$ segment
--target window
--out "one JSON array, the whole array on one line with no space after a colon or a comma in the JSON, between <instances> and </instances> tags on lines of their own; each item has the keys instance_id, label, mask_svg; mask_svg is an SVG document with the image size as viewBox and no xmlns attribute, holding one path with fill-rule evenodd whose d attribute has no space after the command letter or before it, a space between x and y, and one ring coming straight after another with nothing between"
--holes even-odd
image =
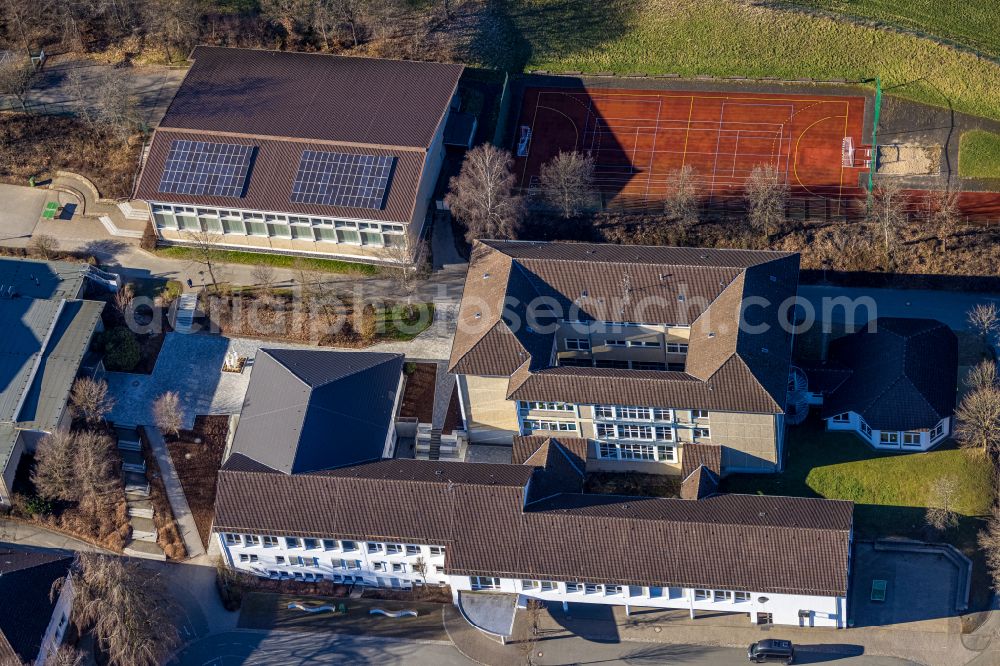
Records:
<instances>
[{"instance_id":1,"label":"window","mask_svg":"<svg viewBox=\"0 0 1000 666\"><path fill-rule=\"evenodd\" d=\"M604 592L606 596L619 595L622 593L622 586L618 585L604 584Z\"/></svg>"},{"instance_id":2,"label":"window","mask_svg":"<svg viewBox=\"0 0 1000 666\"><path fill-rule=\"evenodd\" d=\"M239 545L241 542L239 535L230 533L225 533L224 537L226 545Z\"/></svg>"},{"instance_id":3,"label":"window","mask_svg":"<svg viewBox=\"0 0 1000 666\"><path fill-rule=\"evenodd\" d=\"M224 232L223 226L219 218L214 216L203 216L202 219L204 223L206 231L217 234L220 234Z\"/></svg>"},{"instance_id":4,"label":"window","mask_svg":"<svg viewBox=\"0 0 1000 666\"><path fill-rule=\"evenodd\" d=\"M367 542L367 553L374 553L382 551L382 546L380 543L372 542Z\"/></svg>"},{"instance_id":5,"label":"window","mask_svg":"<svg viewBox=\"0 0 1000 666\"><path fill-rule=\"evenodd\" d=\"M667 343L666 348L667 353L674 353L687 354L688 350L688 344L684 343Z\"/></svg>"},{"instance_id":6,"label":"window","mask_svg":"<svg viewBox=\"0 0 1000 666\"><path fill-rule=\"evenodd\" d=\"M903 446L915 446L919 447L921 444L921 433L917 432L903 432Z\"/></svg>"},{"instance_id":7,"label":"window","mask_svg":"<svg viewBox=\"0 0 1000 666\"><path fill-rule=\"evenodd\" d=\"M420 554L420 547L415 545L406 545L406 555L411 556L415 556Z\"/></svg>"},{"instance_id":8,"label":"window","mask_svg":"<svg viewBox=\"0 0 1000 666\"><path fill-rule=\"evenodd\" d=\"M291 225L290 230L291 236L293 239L310 241L314 240L312 228L305 226Z\"/></svg>"},{"instance_id":9,"label":"window","mask_svg":"<svg viewBox=\"0 0 1000 666\"><path fill-rule=\"evenodd\" d=\"M386 553L389 555L399 554L403 552L403 548L401 544L386 544Z\"/></svg>"},{"instance_id":10,"label":"window","mask_svg":"<svg viewBox=\"0 0 1000 666\"><path fill-rule=\"evenodd\" d=\"M655 427L654 430L654 439L661 441L673 441L674 437L674 433L672 428L668 427Z\"/></svg>"},{"instance_id":11,"label":"window","mask_svg":"<svg viewBox=\"0 0 1000 666\"><path fill-rule=\"evenodd\" d=\"M660 362L651 362L635 361L632 365L633 369L638 370L644 370L663 371L667 369L667 364Z\"/></svg>"},{"instance_id":12,"label":"window","mask_svg":"<svg viewBox=\"0 0 1000 666\"><path fill-rule=\"evenodd\" d=\"M880 431L880 444L899 444L899 432L892 432Z\"/></svg>"},{"instance_id":13,"label":"window","mask_svg":"<svg viewBox=\"0 0 1000 666\"><path fill-rule=\"evenodd\" d=\"M200 222L196 216L192 213L185 212L177 215L179 225L182 230L199 231L201 230Z\"/></svg>"},{"instance_id":14,"label":"window","mask_svg":"<svg viewBox=\"0 0 1000 666\"><path fill-rule=\"evenodd\" d=\"M730 591L721 591L717 590L713 592L713 601L718 602L731 602L733 593Z\"/></svg>"},{"instance_id":15,"label":"window","mask_svg":"<svg viewBox=\"0 0 1000 666\"><path fill-rule=\"evenodd\" d=\"M472 576L470 579L472 590L495 590L500 588L500 579L496 577L478 576Z\"/></svg>"},{"instance_id":16,"label":"window","mask_svg":"<svg viewBox=\"0 0 1000 666\"><path fill-rule=\"evenodd\" d=\"M652 587L652 586L648 588L649 596L651 598L657 598L662 597L663 593L663 587Z\"/></svg>"},{"instance_id":17,"label":"window","mask_svg":"<svg viewBox=\"0 0 1000 666\"><path fill-rule=\"evenodd\" d=\"M750 601L750 592L741 592L737 591L739 592L735 592L735 597L734 599L735 603L744 603Z\"/></svg>"},{"instance_id":18,"label":"window","mask_svg":"<svg viewBox=\"0 0 1000 666\"><path fill-rule=\"evenodd\" d=\"M580 583L566 583L566 593L576 593L580 592L582 587Z\"/></svg>"},{"instance_id":19,"label":"window","mask_svg":"<svg viewBox=\"0 0 1000 666\"><path fill-rule=\"evenodd\" d=\"M588 583L584 587L584 594L598 594L601 586L596 584Z\"/></svg>"},{"instance_id":20,"label":"window","mask_svg":"<svg viewBox=\"0 0 1000 666\"><path fill-rule=\"evenodd\" d=\"M711 597L710 591L702 589L697 589L694 591L695 595L695 600L709 600Z\"/></svg>"},{"instance_id":21,"label":"window","mask_svg":"<svg viewBox=\"0 0 1000 666\"><path fill-rule=\"evenodd\" d=\"M695 440L702 439L710 439L711 436L709 428L696 428L692 429L692 434Z\"/></svg>"},{"instance_id":22,"label":"window","mask_svg":"<svg viewBox=\"0 0 1000 666\"><path fill-rule=\"evenodd\" d=\"M360 569L362 564L360 560L347 560L347 569Z\"/></svg>"},{"instance_id":23,"label":"window","mask_svg":"<svg viewBox=\"0 0 1000 666\"><path fill-rule=\"evenodd\" d=\"M868 425L868 424L862 421L860 424L860 430L868 439L872 439L872 429Z\"/></svg>"},{"instance_id":24,"label":"window","mask_svg":"<svg viewBox=\"0 0 1000 666\"><path fill-rule=\"evenodd\" d=\"M650 409L641 407L626 406L624 407L619 407L617 414L619 419L640 420L650 420Z\"/></svg>"},{"instance_id":25,"label":"window","mask_svg":"<svg viewBox=\"0 0 1000 666\"><path fill-rule=\"evenodd\" d=\"M177 229L177 221L172 211L165 209L154 210L154 218L156 221L158 226L162 228L173 229Z\"/></svg>"},{"instance_id":26,"label":"window","mask_svg":"<svg viewBox=\"0 0 1000 666\"><path fill-rule=\"evenodd\" d=\"M653 410L653 416L654 420L661 421L673 421L672 413L671 409L655 408Z\"/></svg>"},{"instance_id":27,"label":"window","mask_svg":"<svg viewBox=\"0 0 1000 666\"><path fill-rule=\"evenodd\" d=\"M401 573L405 572L405 566L401 563L392 563L392 571L395 573Z\"/></svg>"},{"instance_id":28,"label":"window","mask_svg":"<svg viewBox=\"0 0 1000 666\"><path fill-rule=\"evenodd\" d=\"M929 433L931 442L940 437L944 434L944 426L943 422L935 426Z\"/></svg>"},{"instance_id":29,"label":"window","mask_svg":"<svg viewBox=\"0 0 1000 666\"><path fill-rule=\"evenodd\" d=\"M610 443L600 442L599 447L599 458L606 459L659 461L672 463L677 462L677 456L676 447L623 442L624 443Z\"/></svg>"},{"instance_id":30,"label":"window","mask_svg":"<svg viewBox=\"0 0 1000 666\"><path fill-rule=\"evenodd\" d=\"M558 361L559 366L570 367L593 367L593 361L588 358L560 358Z\"/></svg>"},{"instance_id":31,"label":"window","mask_svg":"<svg viewBox=\"0 0 1000 666\"><path fill-rule=\"evenodd\" d=\"M850 423L850 417L849 413L841 413L833 416L832 418L832 422L837 423Z\"/></svg>"},{"instance_id":32,"label":"window","mask_svg":"<svg viewBox=\"0 0 1000 666\"><path fill-rule=\"evenodd\" d=\"M444 574L445 570L444 566L440 565L435 565L434 568L434 572L437 574Z\"/></svg>"},{"instance_id":33,"label":"window","mask_svg":"<svg viewBox=\"0 0 1000 666\"><path fill-rule=\"evenodd\" d=\"M430 546L430 556L444 556L444 547L438 546Z\"/></svg>"},{"instance_id":34,"label":"window","mask_svg":"<svg viewBox=\"0 0 1000 666\"><path fill-rule=\"evenodd\" d=\"M589 351L591 347L589 339L582 339L568 338L564 341L566 350L579 351Z\"/></svg>"},{"instance_id":35,"label":"window","mask_svg":"<svg viewBox=\"0 0 1000 666\"><path fill-rule=\"evenodd\" d=\"M245 223L248 235L257 236L267 236L268 234L266 225L264 222L255 220L246 220Z\"/></svg>"},{"instance_id":36,"label":"window","mask_svg":"<svg viewBox=\"0 0 1000 666\"><path fill-rule=\"evenodd\" d=\"M312 231L316 241L333 242L337 242L338 238L337 232L333 228L326 226L317 226L312 228Z\"/></svg>"},{"instance_id":37,"label":"window","mask_svg":"<svg viewBox=\"0 0 1000 666\"><path fill-rule=\"evenodd\" d=\"M346 540L342 540L341 545L342 549L346 552L357 550L357 546L354 541Z\"/></svg>"},{"instance_id":38,"label":"window","mask_svg":"<svg viewBox=\"0 0 1000 666\"><path fill-rule=\"evenodd\" d=\"M709 414L708 410L703 410L699 409L697 410L692 410L691 415L693 420L702 419L709 419Z\"/></svg>"},{"instance_id":39,"label":"window","mask_svg":"<svg viewBox=\"0 0 1000 666\"><path fill-rule=\"evenodd\" d=\"M304 549L315 549L319 547L319 542L315 539L304 539Z\"/></svg>"},{"instance_id":40,"label":"window","mask_svg":"<svg viewBox=\"0 0 1000 666\"><path fill-rule=\"evenodd\" d=\"M231 218L227 217L222 219L223 232L227 234L246 235L246 230L241 220L237 218Z\"/></svg>"},{"instance_id":41,"label":"window","mask_svg":"<svg viewBox=\"0 0 1000 666\"><path fill-rule=\"evenodd\" d=\"M614 408L610 406L594 406L594 414L595 418L602 419L615 419Z\"/></svg>"},{"instance_id":42,"label":"window","mask_svg":"<svg viewBox=\"0 0 1000 666\"><path fill-rule=\"evenodd\" d=\"M362 240L362 244L380 246L382 245L382 234L377 231L366 230L360 232Z\"/></svg>"},{"instance_id":43,"label":"window","mask_svg":"<svg viewBox=\"0 0 1000 666\"><path fill-rule=\"evenodd\" d=\"M337 229L336 234L338 242L356 244L361 244L360 236L358 232L353 230Z\"/></svg>"},{"instance_id":44,"label":"window","mask_svg":"<svg viewBox=\"0 0 1000 666\"><path fill-rule=\"evenodd\" d=\"M574 412L574 405L560 402L528 402L522 401L520 404L522 410L532 410L555 411Z\"/></svg>"},{"instance_id":45,"label":"window","mask_svg":"<svg viewBox=\"0 0 1000 666\"><path fill-rule=\"evenodd\" d=\"M652 426L636 425L626 424L618 426L618 433L621 438L634 439L653 439L653 435L654 431Z\"/></svg>"},{"instance_id":46,"label":"window","mask_svg":"<svg viewBox=\"0 0 1000 666\"><path fill-rule=\"evenodd\" d=\"M240 554L239 558L241 562L258 562L259 557L255 554Z\"/></svg>"},{"instance_id":47,"label":"window","mask_svg":"<svg viewBox=\"0 0 1000 666\"><path fill-rule=\"evenodd\" d=\"M291 232L289 227L287 224L279 223L268 223L267 226L269 235L273 237L286 238L291 238Z\"/></svg>"},{"instance_id":48,"label":"window","mask_svg":"<svg viewBox=\"0 0 1000 666\"><path fill-rule=\"evenodd\" d=\"M577 431L577 424L574 422L566 422L542 420L524 420L524 428L529 431L541 430L560 431Z\"/></svg>"},{"instance_id":49,"label":"window","mask_svg":"<svg viewBox=\"0 0 1000 666\"><path fill-rule=\"evenodd\" d=\"M276 556L275 559L276 564L283 565L285 564L286 560L284 556Z\"/></svg>"},{"instance_id":50,"label":"window","mask_svg":"<svg viewBox=\"0 0 1000 666\"><path fill-rule=\"evenodd\" d=\"M685 369L685 363L678 363L672 362L666 364L666 370L674 372L683 372Z\"/></svg>"},{"instance_id":51,"label":"window","mask_svg":"<svg viewBox=\"0 0 1000 666\"><path fill-rule=\"evenodd\" d=\"M606 339L605 344L610 347L627 347L627 342L623 339Z\"/></svg>"},{"instance_id":52,"label":"window","mask_svg":"<svg viewBox=\"0 0 1000 666\"><path fill-rule=\"evenodd\" d=\"M256 546L260 546L260 537L256 535L244 535L244 542L247 547Z\"/></svg>"},{"instance_id":53,"label":"window","mask_svg":"<svg viewBox=\"0 0 1000 666\"><path fill-rule=\"evenodd\" d=\"M320 566L319 558L317 557L310 557L312 558L307 558L308 560L309 565L312 566L316 567Z\"/></svg>"},{"instance_id":54,"label":"window","mask_svg":"<svg viewBox=\"0 0 1000 666\"><path fill-rule=\"evenodd\" d=\"M273 536L262 536L264 547L277 547L278 543L277 537Z\"/></svg>"},{"instance_id":55,"label":"window","mask_svg":"<svg viewBox=\"0 0 1000 666\"><path fill-rule=\"evenodd\" d=\"M381 561L374 561L372 564L374 571L386 571L386 563Z\"/></svg>"},{"instance_id":56,"label":"window","mask_svg":"<svg viewBox=\"0 0 1000 666\"><path fill-rule=\"evenodd\" d=\"M521 590L535 590L540 589L540 581L532 580L520 580Z\"/></svg>"},{"instance_id":57,"label":"window","mask_svg":"<svg viewBox=\"0 0 1000 666\"><path fill-rule=\"evenodd\" d=\"M286 548L292 549L295 548L302 548L302 539L295 537L285 537Z\"/></svg>"},{"instance_id":58,"label":"window","mask_svg":"<svg viewBox=\"0 0 1000 666\"><path fill-rule=\"evenodd\" d=\"M540 581L540 587L541 591L553 591L557 589L556 583L553 581Z\"/></svg>"},{"instance_id":59,"label":"window","mask_svg":"<svg viewBox=\"0 0 1000 666\"><path fill-rule=\"evenodd\" d=\"M660 348L662 343L658 340L629 340L629 346L633 347L648 348Z\"/></svg>"},{"instance_id":60,"label":"window","mask_svg":"<svg viewBox=\"0 0 1000 666\"><path fill-rule=\"evenodd\" d=\"M325 550L334 550L337 548L337 544L336 540L324 539L323 542L323 546Z\"/></svg>"},{"instance_id":61,"label":"window","mask_svg":"<svg viewBox=\"0 0 1000 666\"><path fill-rule=\"evenodd\" d=\"M622 360L596 359L594 362L596 368L628 369L630 368L629 361Z\"/></svg>"}]
</instances>

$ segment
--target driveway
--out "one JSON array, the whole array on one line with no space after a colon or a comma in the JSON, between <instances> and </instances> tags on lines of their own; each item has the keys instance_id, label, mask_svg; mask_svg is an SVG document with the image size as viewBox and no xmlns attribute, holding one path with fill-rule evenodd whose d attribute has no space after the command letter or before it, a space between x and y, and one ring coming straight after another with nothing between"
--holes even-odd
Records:
<instances>
[{"instance_id":1,"label":"driveway","mask_svg":"<svg viewBox=\"0 0 1000 666\"><path fill-rule=\"evenodd\" d=\"M0 208L0 244L8 246L19 247L26 246L39 220L49 192L47 190L6 184L0 184L0 200L3 204Z\"/></svg>"}]
</instances>

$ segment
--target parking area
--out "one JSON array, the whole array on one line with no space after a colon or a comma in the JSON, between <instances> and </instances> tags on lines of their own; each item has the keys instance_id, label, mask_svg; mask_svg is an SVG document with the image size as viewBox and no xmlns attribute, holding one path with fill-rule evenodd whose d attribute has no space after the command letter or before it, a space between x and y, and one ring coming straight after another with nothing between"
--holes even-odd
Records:
<instances>
[{"instance_id":1,"label":"parking area","mask_svg":"<svg viewBox=\"0 0 1000 666\"><path fill-rule=\"evenodd\" d=\"M849 615L855 627L869 627L921 622L926 631L948 631L950 625L958 621L956 603L965 572L961 571L955 560L943 551L929 548L911 548L901 544L889 547L877 547L871 543L858 543L855 547L855 560L853 564L851 607ZM873 581L885 581L885 601L873 600Z\"/></svg>"},{"instance_id":2,"label":"parking area","mask_svg":"<svg viewBox=\"0 0 1000 666\"><path fill-rule=\"evenodd\" d=\"M35 228L38 223L49 192L46 190L6 184L0 184L0 200L3 204L0 208L0 244L12 247L26 247Z\"/></svg>"}]
</instances>

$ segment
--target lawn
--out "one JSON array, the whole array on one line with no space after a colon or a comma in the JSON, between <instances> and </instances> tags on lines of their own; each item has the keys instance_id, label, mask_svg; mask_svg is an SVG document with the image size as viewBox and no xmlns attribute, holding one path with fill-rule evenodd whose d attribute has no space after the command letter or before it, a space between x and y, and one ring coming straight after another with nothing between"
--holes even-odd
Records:
<instances>
[{"instance_id":1,"label":"lawn","mask_svg":"<svg viewBox=\"0 0 1000 666\"><path fill-rule=\"evenodd\" d=\"M995 29L1000 23L1000 9L994 0L867 0L860 2L856 0L789 0L788 4L814 9L819 9L845 15L887 24L953 41L995 57L1000 57L1000 31Z\"/></svg>"},{"instance_id":2,"label":"lawn","mask_svg":"<svg viewBox=\"0 0 1000 666\"><path fill-rule=\"evenodd\" d=\"M435 305L432 301L425 303L414 303L412 312L407 311L406 306L397 304L387 308L379 308L376 312L376 320L379 333L378 341L395 341L404 342L411 341L430 326L433 322Z\"/></svg>"},{"instance_id":3,"label":"lawn","mask_svg":"<svg viewBox=\"0 0 1000 666\"><path fill-rule=\"evenodd\" d=\"M975 115L1000 118L1000 65L966 52L940 46L932 40L796 11L784 11L732 0L610 0L598 3L558 0L526 0L494 23L513 53L502 64L554 71L600 72L765 77L863 80L880 75L887 93L943 107L950 102L955 109ZM489 47L490 41L499 39L483 33L483 60L501 51ZM996 38L990 24L981 24L981 32Z\"/></svg>"},{"instance_id":4,"label":"lawn","mask_svg":"<svg viewBox=\"0 0 1000 666\"><path fill-rule=\"evenodd\" d=\"M278 268L299 268L336 273L355 273L363 275L375 275L379 273L379 267L372 265L329 259L297 257L286 255L271 254L228 250L219 250L215 252L216 260L220 263L242 264L249 265L263 264ZM189 247L177 246L169 246L156 249L156 255L174 259L193 260L195 255L195 250Z\"/></svg>"},{"instance_id":5,"label":"lawn","mask_svg":"<svg viewBox=\"0 0 1000 666\"><path fill-rule=\"evenodd\" d=\"M962 134L959 146L959 173L962 178L1000 179L1000 134L990 132L982 130L972 130Z\"/></svg>"}]
</instances>

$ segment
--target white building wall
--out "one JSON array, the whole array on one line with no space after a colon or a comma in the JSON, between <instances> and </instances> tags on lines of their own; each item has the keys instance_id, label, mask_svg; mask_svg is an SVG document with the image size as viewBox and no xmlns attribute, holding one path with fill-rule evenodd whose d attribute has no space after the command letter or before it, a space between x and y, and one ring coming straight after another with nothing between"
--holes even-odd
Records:
<instances>
[{"instance_id":1,"label":"white building wall","mask_svg":"<svg viewBox=\"0 0 1000 666\"><path fill-rule=\"evenodd\" d=\"M520 580L500 578L496 591L505 592L552 602L579 603L593 603L650 608L677 609L695 612L747 613L751 623L758 623L758 613L770 613L773 624L841 628L846 626L846 600L842 597L761 593L743 590L705 590L709 599L700 599L693 588L672 587L654 588L623 585L620 592L603 585L586 586L582 582L578 592L567 591L567 582L554 582L555 590L525 589ZM454 596L460 591L474 591L470 576L450 576L450 583ZM746 601L736 601L736 592L748 593L749 597Z\"/></svg>"},{"instance_id":2,"label":"white building wall","mask_svg":"<svg viewBox=\"0 0 1000 666\"><path fill-rule=\"evenodd\" d=\"M73 595L71 580L67 578L61 590L45 633L42 640L40 650L35 662L35 666L44 666L49 659L58 649L62 644L65 632L69 624Z\"/></svg>"},{"instance_id":3,"label":"white building wall","mask_svg":"<svg viewBox=\"0 0 1000 666\"><path fill-rule=\"evenodd\" d=\"M855 412L847 412L847 421L835 421L833 417L825 419L827 429L831 431L843 431L852 432L874 448L882 450L925 451L940 443L951 434L951 418L947 417L938 422L934 429L908 432L902 431L885 431L890 439L894 437L895 441L883 442L883 431L872 429L867 430L863 418ZM912 436L917 435L919 439L918 443L906 442L906 435ZM937 432L932 436L932 430Z\"/></svg>"}]
</instances>

